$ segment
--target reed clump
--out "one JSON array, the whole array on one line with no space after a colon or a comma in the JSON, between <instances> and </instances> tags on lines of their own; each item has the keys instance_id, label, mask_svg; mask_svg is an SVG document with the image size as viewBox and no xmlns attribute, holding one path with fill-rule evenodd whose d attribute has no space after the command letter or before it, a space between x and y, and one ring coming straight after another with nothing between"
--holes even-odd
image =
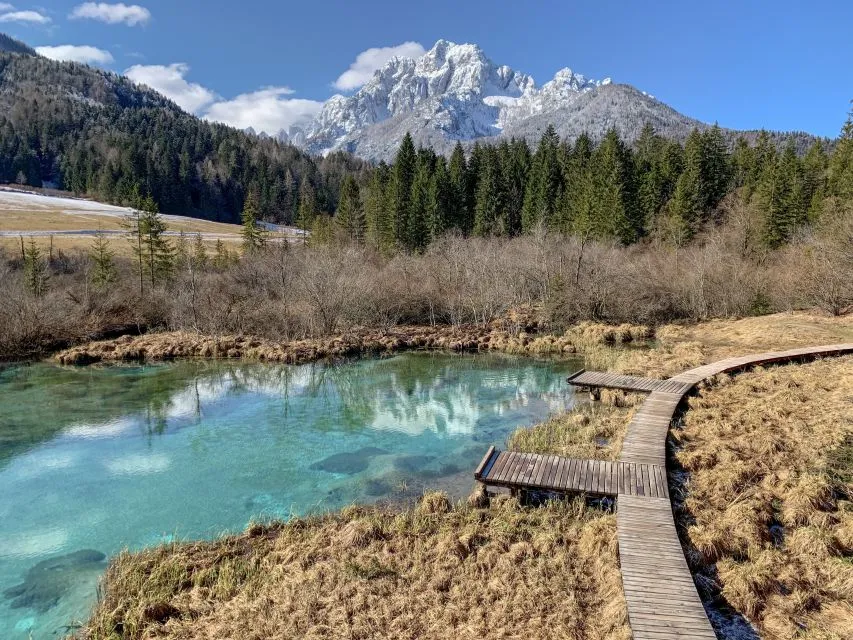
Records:
<instances>
[{"instance_id":1,"label":"reed clump","mask_svg":"<svg viewBox=\"0 0 853 640\"><path fill-rule=\"evenodd\" d=\"M519 637L629 640L630 636L616 552L615 516L586 507L582 501L548 504L541 508L527 508L505 495L484 508L450 504L445 494L426 494L416 507L399 512L370 507L353 507L334 514L250 527L245 533L211 542L179 543L115 557L106 574L104 595L83 634L91 640L114 638L358 638L448 638Z\"/></svg>"}]
</instances>

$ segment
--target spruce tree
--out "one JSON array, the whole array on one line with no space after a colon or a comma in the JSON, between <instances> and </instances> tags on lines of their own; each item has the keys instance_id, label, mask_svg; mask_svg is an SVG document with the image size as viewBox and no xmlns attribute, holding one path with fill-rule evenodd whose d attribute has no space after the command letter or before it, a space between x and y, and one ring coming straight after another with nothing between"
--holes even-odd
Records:
<instances>
[{"instance_id":1,"label":"spruce tree","mask_svg":"<svg viewBox=\"0 0 853 640\"><path fill-rule=\"evenodd\" d=\"M335 218L336 222L350 241L359 244L364 241L366 233L366 222L364 209L361 202L360 191L353 175L348 173L345 177L341 186L340 198Z\"/></svg>"},{"instance_id":2,"label":"spruce tree","mask_svg":"<svg viewBox=\"0 0 853 640\"><path fill-rule=\"evenodd\" d=\"M726 143L719 125L715 124L712 128L702 134L701 191L701 205L705 211L709 211L717 206L728 191L731 178L728 153Z\"/></svg>"},{"instance_id":3,"label":"spruce tree","mask_svg":"<svg viewBox=\"0 0 853 640\"><path fill-rule=\"evenodd\" d=\"M389 204L388 190L390 178L390 169L386 163L381 162L372 173L364 200L364 207L367 230L367 237L370 244L381 251L386 252L392 250L395 244L394 222Z\"/></svg>"},{"instance_id":4,"label":"spruce tree","mask_svg":"<svg viewBox=\"0 0 853 640\"><path fill-rule=\"evenodd\" d=\"M499 217L501 213L501 197L500 178L497 154L493 147L486 147L479 166L480 172L475 200L475 212L473 233L478 236L486 236L496 234L503 230Z\"/></svg>"},{"instance_id":5,"label":"spruce tree","mask_svg":"<svg viewBox=\"0 0 853 640\"><path fill-rule=\"evenodd\" d=\"M450 179L446 161L443 157L439 157L436 162L434 170L430 180L428 195L428 204L429 232L430 240L435 240L446 232L451 225Z\"/></svg>"},{"instance_id":6,"label":"spruce tree","mask_svg":"<svg viewBox=\"0 0 853 640\"><path fill-rule=\"evenodd\" d=\"M703 143L702 136L695 128L689 136L685 144L684 155L684 169L677 181L673 195L668 206L670 216L669 229L678 231L669 234L674 238L678 238L677 244L684 239L689 239L698 229L701 223L704 203L702 174L703 158Z\"/></svg>"},{"instance_id":7,"label":"spruce tree","mask_svg":"<svg viewBox=\"0 0 853 640\"><path fill-rule=\"evenodd\" d=\"M594 228L593 235L600 237L615 237L626 243L635 239L639 231L639 216L633 179L634 174L633 163L630 151L620 139L615 129L610 129L592 156L593 178L593 208Z\"/></svg>"},{"instance_id":8,"label":"spruce tree","mask_svg":"<svg viewBox=\"0 0 853 640\"><path fill-rule=\"evenodd\" d=\"M853 200L853 110L851 110L842 129L829 163L828 186L829 194L847 200Z\"/></svg>"},{"instance_id":9,"label":"spruce tree","mask_svg":"<svg viewBox=\"0 0 853 640\"><path fill-rule=\"evenodd\" d=\"M468 170L466 158L461 143L457 142L451 155L448 168L449 194L448 228L466 232L468 219L467 210L467 194L468 190L467 183Z\"/></svg>"},{"instance_id":10,"label":"spruce tree","mask_svg":"<svg viewBox=\"0 0 853 640\"><path fill-rule=\"evenodd\" d=\"M826 183L828 160L823 144L819 141L815 141L807 153L803 161L805 196L809 206L807 216L810 221L815 222L818 218L827 192Z\"/></svg>"},{"instance_id":11,"label":"spruce tree","mask_svg":"<svg viewBox=\"0 0 853 640\"><path fill-rule=\"evenodd\" d=\"M194 243L192 259L193 266L198 269L202 269L206 268L209 260L202 236L200 233L196 233ZM286 245L286 239L284 242Z\"/></svg>"},{"instance_id":12,"label":"spruce tree","mask_svg":"<svg viewBox=\"0 0 853 640\"><path fill-rule=\"evenodd\" d=\"M558 155L559 139L553 126L549 125L541 138L532 160L530 177L528 181L522 211L522 229L528 232L541 222L551 227L562 188L562 174Z\"/></svg>"},{"instance_id":13,"label":"spruce tree","mask_svg":"<svg viewBox=\"0 0 853 640\"><path fill-rule=\"evenodd\" d=\"M114 260L114 254L104 234L98 232L95 237L92 248L89 255L92 265L91 281L94 287L99 290L105 290L117 280L117 271Z\"/></svg>"},{"instance_id":14,"label":"spruce tree","mask_svg":"<svg viewBox=\"0 0 853 640\"><path fill-rule=\"evenodd\" d=\"M431 174L428 159L424 158L418 165L412 185L409 201L409 209L407 217L407 224L402 241L403 246L410 250L419 250L426 247L430 239L430 221L431 213L429 203Z\"/></svg>"},{"instance_id":15,"label":"spruce tree","mask_svg":"<svg viewBox=\"0 0 853 640\"><path fill-rule=\"evenodd\" d=\"M175 243L174 252L174 265L176 270L180 271L186 266L189 260L189 255L187 239L183 230L181 230Z\"/></svg>"},{"instance_id":16,"label":"spruce tree","mask_svg":"<svg viewBox=\"0 0 853 640\"><path fill-rule=\"evenodd\" d=\"M224 270L230 265L231 261L230 253L221 238L216 240L213 262L213 266L218 270Z\"/></svg>"},{"instance_id":17,"label":"spruce tree","mask_svg":"<svg viewBox=\"0 0 853 640\"><path fill-rule=\"evenodd\" d=\"M393 224L395 243L403 247L410 247L410 222L412 186L417 168L417 156L411 135L407 133L404 137L393 164L388 192L388 203Z\"/></svg>"},{"instance_id":18,"label":"spruce tree","mask_svg":"<svg viewBox=\"0 0 853 640\"><path fill-rule=\"evenodd\" d=\"M158 206L149 194L141 201L141 214L139 219L140 249L142 254L140 262L152 287L161 281L168 281L172 277L174 269L174 254L173 249L165 234L167 227L165 222L159 212Z\"/></svg>"},{"instance_id":19,"label":"spruce tree","mask_svg":"<svg viewBox=\"0 0 853 640\"><path fill-rule=\"evenodd\" d=\"M247 254L254 253L262 249L266 242L266 232L258 223L259 209L258 204L259 200L258 191L255 189L251 189L245 199L241 217L242 228L241 232L243 243L243 251Z\"/></svg>"},{"instance_id":20,"label":"spruce tree","mask_svg":"<svg viewBox=\"0 0 853 640\"><path fill-rule=\"evenodd\" d=\"M43 296L47 289L48 273L48 268L41 251L36 243L34 238L31 237L27 246L24 252L24 280L26 287L34 296L39 297Z\"/></svg>"},{"instance_id":21,"label":"spruce tree","mask_svg":"<svg viewBox=\"0 0 853 640\"><path fill-rule=\"evenodd\" d=\"M306 174L301 181L299 191L299 200L297 218L297 226L302 232L303 243L307 241L307 237L315 219L319 214L319 209L316 194L314 188Z\"/></svg>"}]
</instances>

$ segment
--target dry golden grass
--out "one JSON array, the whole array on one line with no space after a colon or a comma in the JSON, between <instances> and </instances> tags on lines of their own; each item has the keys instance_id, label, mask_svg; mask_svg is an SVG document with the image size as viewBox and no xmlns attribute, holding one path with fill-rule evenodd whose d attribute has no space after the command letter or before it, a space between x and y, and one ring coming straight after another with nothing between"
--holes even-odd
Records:
<instances>
[{"instance_id":1,"label":"dry golden grass","mask_svg":"<svg viewBox=\"0 0 853 640\"><path fill-rule=\"evenodd\" d=\"M619 391L601 390L601 402L580 404L570 412L554 416L542 423L528 428L521 428L512 433L507 446L513 450L532 453L552 454L587 459L618 460L627 426L633 415L633 407L642 402L644 395L623 393Z\"/></svg>"},{"instance_id":2,"label":"dry golden grass","mask_svg":"<svg viewBox=\"0 0 853 640\"><path fill-rule=\"evenodd\" d=\"M62 351L54 357L63 364L83 364L103 361L160 360L179 358L235 358L294 363L304 363L324 359L378 353L389 353L413 349L439 349L457 351L493 351L529 355L560 355L591 352L596 349L610 349L595 343L588 329L605 325L581 325L588 333L568 331L563 336L517 334L506 331L502 319L489 326L478 325L396 326L386 330L360 329L344 334L290 341L277 341L251 336L211 336L188 332L161 332L88 343ZM629 331L630 325L625 325L623 332L601 331L598 335L608 346L615 335L617 340L634 340ZM633 327L637 335L648 330L644 327Z\"/></svg>"},{"instance_id":3,"label":"dry golden grass","mask_svg":"<svg viewBox=\"0 0 853 640\"><path fill-rule=\"evenodd\" d=\"M0 210L0 231L62 231L85 230L124 231L123 218L119 215L105 215L83 209L78 210L52 209L18 209L5 207ZM239 236L241 229L239 225L186 217L178 217L170 216L167 221L169 230L190 233L200 232L205 233L232 234Z\"/></svg>"},{"instance_id":4,"label":"dry golden grass","mask_svg":"<svg viewBox=\"0 0 853 640\"><path fill-rule=\"evenodd\" d=\"M853 638L853 456L853 356L797 366L793 365L753 371L734 377L722 376L690 401L683 431L674 433L679 446L676 458L689 474L681 520L688 525L687 538L695 550L691 559L695 569L716 580L723 598L757 627L763 637L837 640ZM766 344L759 337L757 350ZM827 328L819 326L812 331L823 332Z\"/></svg>"},{"instance_id":5,"label":"dry golden grass","mask_svg":"<svg viewBox=\"0 0 853 640\"><path fill-rule=\"evenodd\" d=\"M89 253L92 249L95 237L84 235L54 235L53 237L40 235L31 237L45 256L49 255L51 244L55 255L60 251L71 253ZM133 246L126 238L109 236L107 244L116 256L127 258L133 256ZM18 256L20 252L20 237L5 237L0 237L0 249L5 250L8 256ZM239 251L242 240L239 235L221 237L226 247L231 251ZM216 239L207 237L202 240L211 258L216 246ZM194 236L188 234L187 240L191 251ZM24 236L25 246L29 244L30 236Z\"/></svg>"},{"instance_id":6,"label":"dry golden grass","mask_svg":"<svg viewBox=\"0 0 853 640\"><path fill-rule=\"evenodd\" d=\"M106 597L99 605L83 635L93 640L112 638L241 639L292 638L407 639L555 638L627 640L630 636L617 561L614 516L586 508L582 502L552 503L540 508L524 508L507 496L495 499L489 508L451 507L443 494L427 494L416 508L400 512L353 506L338 514L265 526L251 526L245 534L207 543L175 544L134 554L123 553L114 560L106 576Z\"/></svg>"}]
</instances>

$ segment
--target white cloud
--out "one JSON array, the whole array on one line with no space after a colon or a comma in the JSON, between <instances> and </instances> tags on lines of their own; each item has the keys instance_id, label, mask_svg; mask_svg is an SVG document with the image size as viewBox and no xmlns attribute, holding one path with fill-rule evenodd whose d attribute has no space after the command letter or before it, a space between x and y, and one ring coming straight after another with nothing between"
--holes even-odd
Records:
<instances>
[{"instance_id":1,"label":"white cloud","mask_svg":"<svg viewBox=\"0 0 853 640\"><path fill-rule=\"evenodd\" d=\"M70 61L83 63L106 64L112 63L114 60L109 51L86 45L58 45L56 46L42 46L34 48L39 54L50 59L64 61Z\"/></svg>"},{"instance_id":2,"label":"white cloud","mask_svg":"<svg viewBox=\"0 0 853 640\"><path fill-rule=\"evenodd\" d=\"M351 64L349 69L339 76L333 85L338 89L346 91L360 87L372 77L375 71L381 68L393 57L399 57L418 58L425 53L424 47L417 42L409 41L396 46L371 48L359 53L355 61Z\"/></svg>"},{"instance_id":3,"label":"white cloud","mask_svg":"<svg viewBox=\"0 0 853 640\"><path fill-rule=\"evenodd\" d=\"M14 6L10 4L0 2L0 11L8 11L14 9Z\"/></svg>"},{"instance_id":4,"label":"white cloud","mask_svg":"<svg viewBox=\"0 0 853 640\"><path fill-rule=\"evenodd\" d=\"M69 17L73 19L92 19L111 24L118 24L122 23L132 26L140 24L146 24L151 18L151 13L147 8L137 5L126 5L122 3L113 4L105 3L86 2L74 8Z\"/></svg>"},{"instance_id":5,"label":"white cloud","mask_svg":"<svg viewBox=\"0 0 853 640\"><path fill-rule=\"evenodd\" d=\"M0 23L17 22L27 22L37 24L45 24L51 22L50 18L36 11L26 10L28 11L16 11L5 13L0 16Z\"/></svg>"},{"instance_id":6,"label":"white cloud","mask_svg":"<svg viewBox=\"0 0 853 640\"><path fill-rule=\"evenodd\" d=\"M324 102L305 99L285 98L294 91L287 87L268 87L257 91L239 95L230 100L216 102L209 107L204 114L205 119L221 122L242 129L251 127L256 131L274 135L281 130L297 124L304 124L320 111Z\"/></svg>"},{"instance_id":7,"label":"white cloud","mask_svg":"<svg viewBox=\"0 0 853 640\"><path fill-rule=\"evenodd\" d=\"M189 66L184 63L175 63L167 66L161 65L134 65L125 71L125 75L134 82L149 86L172 100L188 112L196 112L210 104L218 97L215 93L199 84L188 82L185 77L189 70Z\"/></svg>"}]
</instances>

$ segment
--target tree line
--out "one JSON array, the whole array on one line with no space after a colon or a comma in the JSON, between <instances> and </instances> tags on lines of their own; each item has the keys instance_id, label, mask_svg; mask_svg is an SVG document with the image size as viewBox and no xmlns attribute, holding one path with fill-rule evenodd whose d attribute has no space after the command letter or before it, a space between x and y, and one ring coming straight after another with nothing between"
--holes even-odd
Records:
<instances>
[{"instance_id":1,"label":"tree line","mask_svg":"<svg viewBox=\"0 0 853 640\"><path fill-rule=\"evenodd\" d=\"M541 228L586 239L617 239L626 245L652 235L681 247L719 216L718 206L729 194L736 193L758 213L757 234L763 244L774 249L789 240L798 229L819 219L828 199L853 200L853 115L849 116L831 154L823 142L815 142L803 156L798 155L792 141L780 150L767 132L760 132L754 145L740 137L730 150L719 127L693 131L683 144L658 136L650 125L645 126L634 147L627 145L613 129L596 145L586 134L573 141L561 140L550 126L533 151L524 140L510 140L495 144L475 144L467 155L459 143L448 160L428 148L415 149L411 136L405 136L392 164L380 163L361 185L353 176L345 176L334 221L338 233L358 242L366 242L384 250L420 250L444 233L453 232L468 236L517 236ZM318 220L313 223L323 233L330 220Z\"/></svg>"}]
</instances>

